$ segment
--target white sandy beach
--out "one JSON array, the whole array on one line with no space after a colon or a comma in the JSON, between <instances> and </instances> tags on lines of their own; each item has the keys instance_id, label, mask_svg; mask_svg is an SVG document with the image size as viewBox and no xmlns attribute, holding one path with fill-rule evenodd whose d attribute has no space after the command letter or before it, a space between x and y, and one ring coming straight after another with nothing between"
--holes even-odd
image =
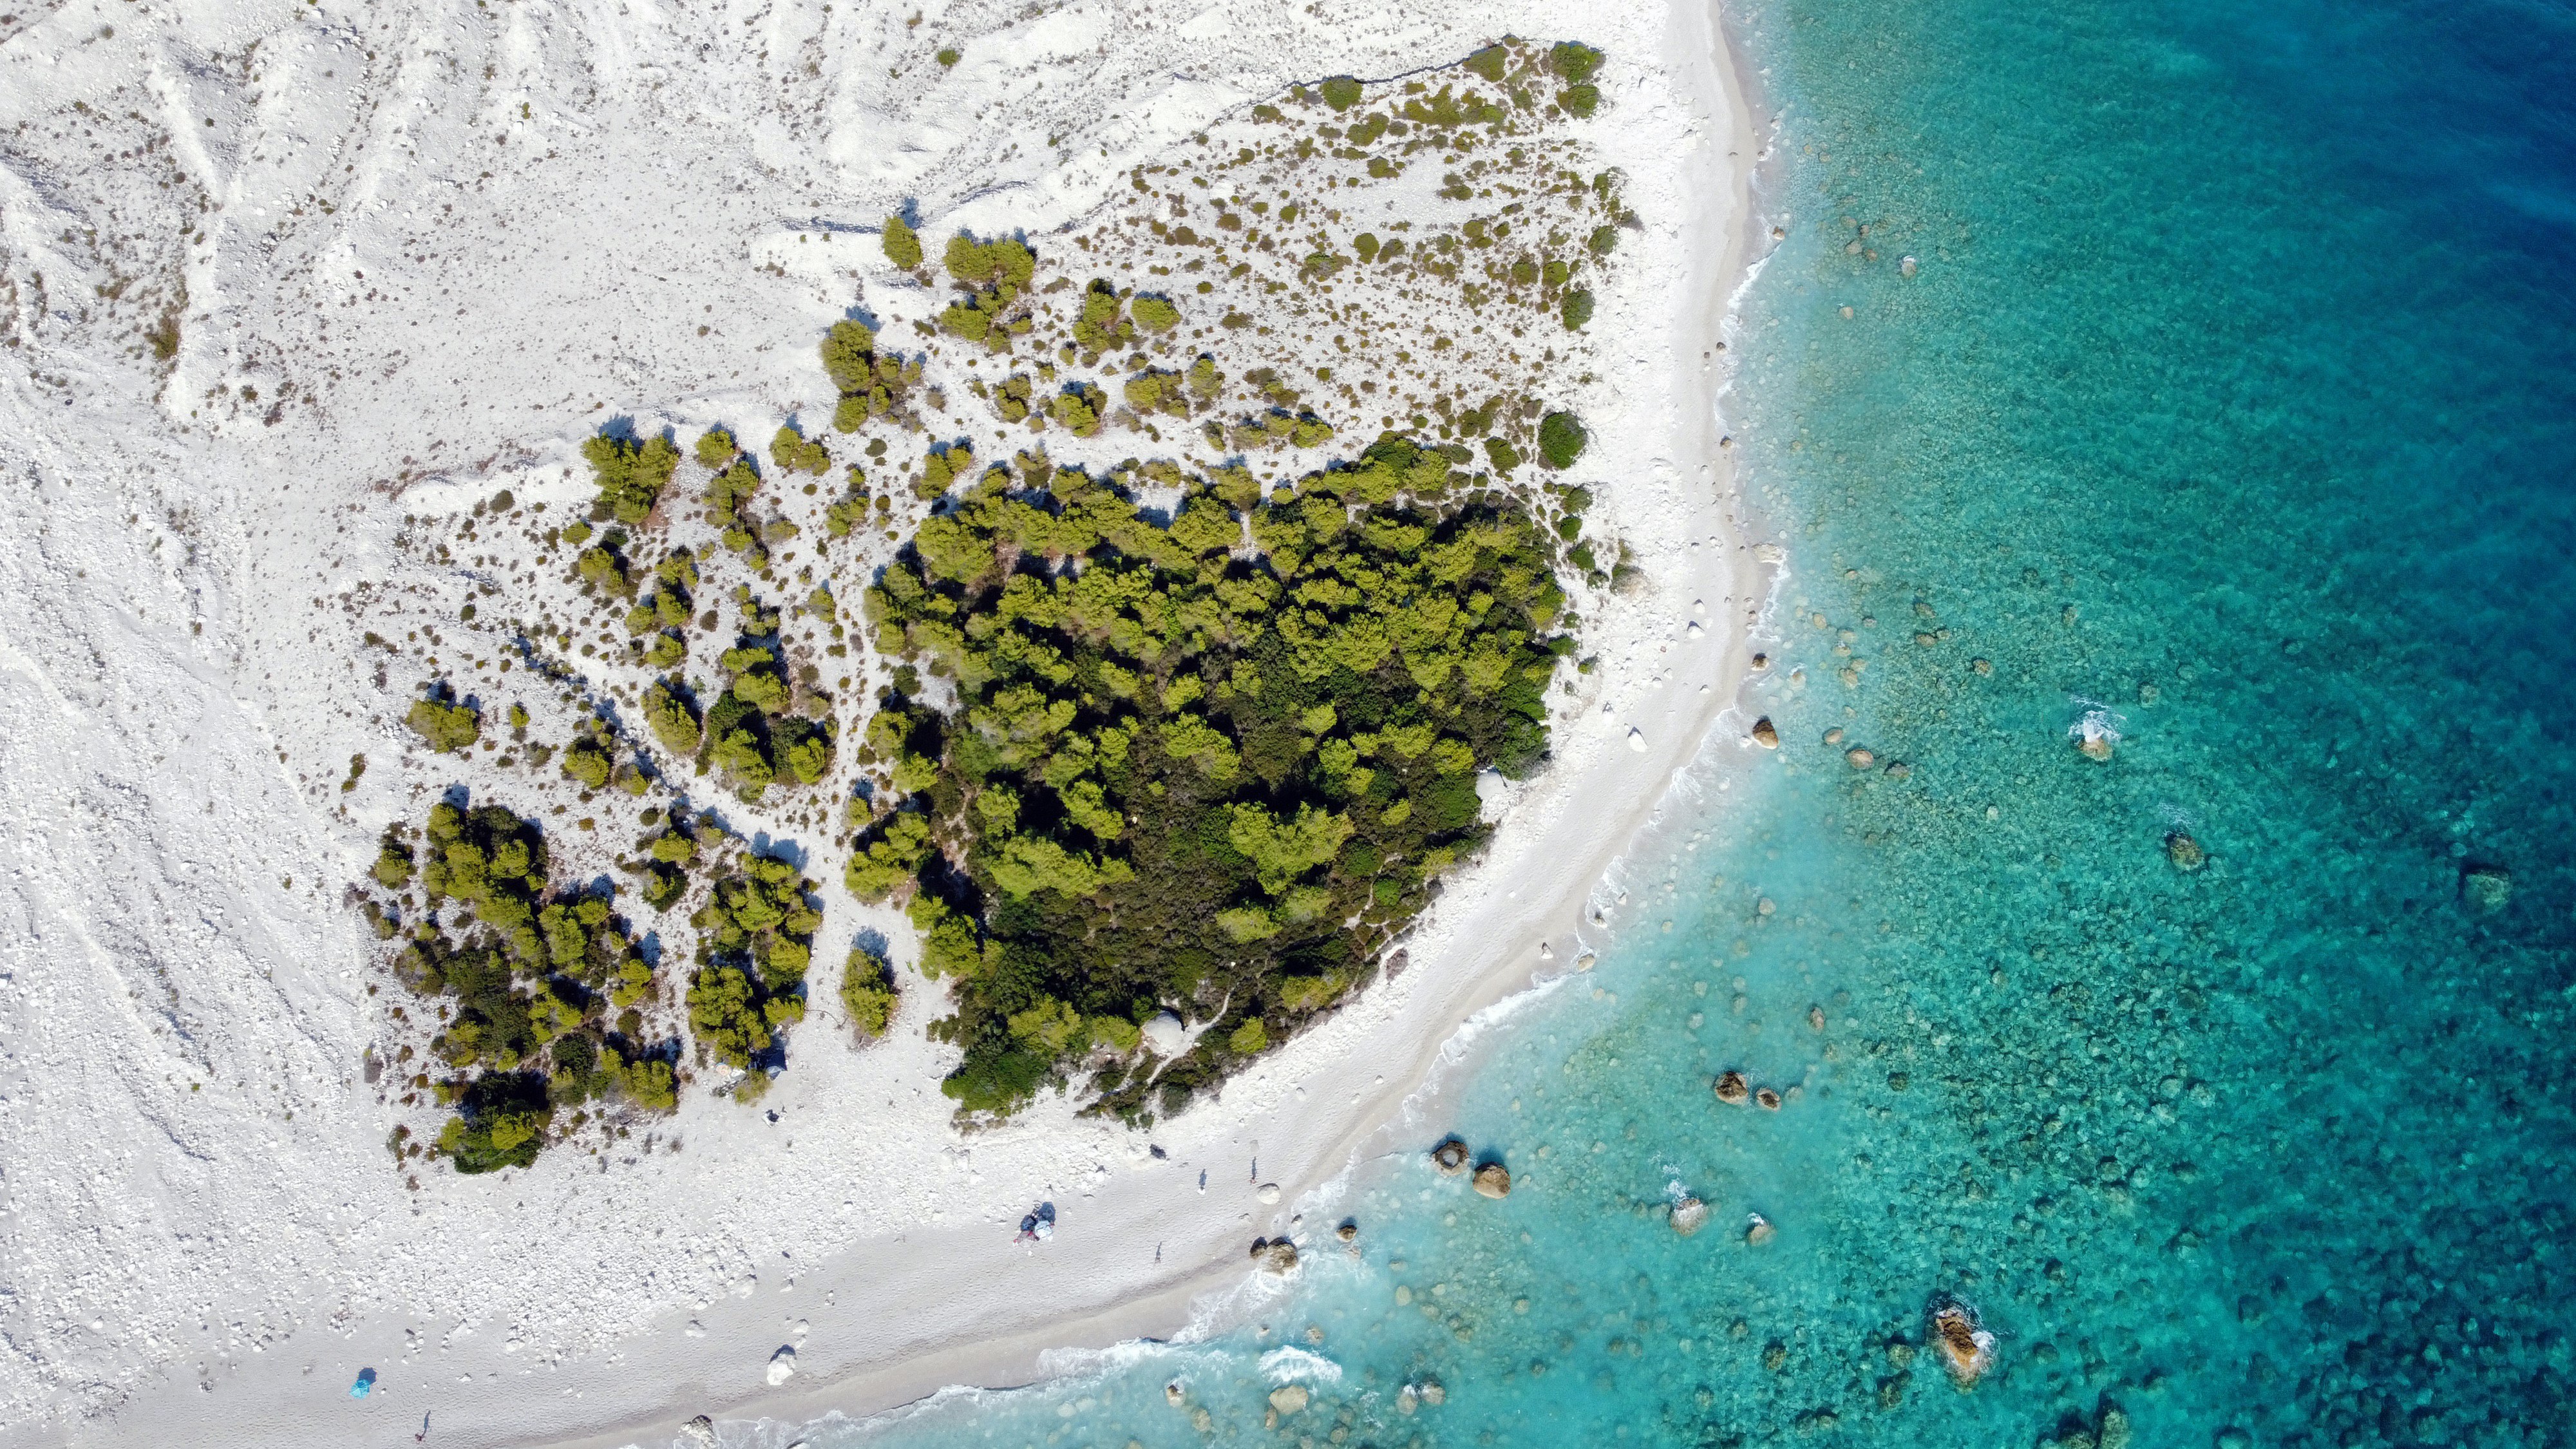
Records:
<instances>
[{"instance_id":1,"label":"white sandy beach","mask_svg":"<svg viewBox=\"0 0 2576 1449\"><path fill-rule=\"evenodd\" d=\"M1587 13L1609 103L1587 132L1641 219L1592 326L1594 381L1574 394L1596 442L1580 469L1646 582L1586 614L1583 649L1600 661L1554 721L1554 765L1499 800L1494 848L1451 878L1393 977L1145 1136L1044 1100L1001 1129L961 1138L936 1087L955 1050L925 1040L918 1006L884 1043L803 1052L758 1109L691 1093L658 1152L629 1167L561 1153L525 1170L404 1187L382 1144L396 1119L359 1077L378 1022L364 925L341 899L406 795L372 667L311 602L403 566L391 544L406 512L550 470L608 412L783 414L812 388L810 338L846 303L846 270L806 234L873 221L910 197L936 227L1049 227L1082 217L1135 165L1295 81L1448 63L1499 34L1564 35L1560 7L1430 5L957 4L907 27L913 6L185 3L72 3L0 37L0 132L24 122L1 169L0 564L0 904L0 1445L397 1443L430 1414L435 1445L665 1444L683 1419L869 1414L950 1384L1026 1382L1047 1350L1178 1331L1202 1296L1242 1280L1254 1236L1322 1230L1333 1180L1376 1155L1422 1149L1442 1127L1434 1079L1471 1017L1602 947L1624 926L1616 867L1712 734L1730 750L1747 721L1727 718L1770 576L1743 535L1718 429L1723 317L1743 268L1755 130L1707 5ZM192 233L165 215L174 170L216 199ZM1014 1247L1011 1225L1042 1198L1061 1213L1051 1244ZM157 363L149 331L173 304L184 319L175 360ZM762 1372L782 1343L797 1346L795 1377L772 1387ZM860 913L835 889L826 932L846 937ZM953 72L919 59L930 39L964 51ZM385 762L343 793L351 754Z\"/></svg>"}]
</instances>

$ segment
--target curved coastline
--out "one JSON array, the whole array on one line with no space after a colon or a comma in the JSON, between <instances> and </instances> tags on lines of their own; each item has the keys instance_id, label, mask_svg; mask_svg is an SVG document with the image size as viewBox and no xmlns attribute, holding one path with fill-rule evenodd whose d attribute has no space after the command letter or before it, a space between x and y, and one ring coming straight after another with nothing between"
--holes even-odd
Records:
<instances>
[{"instance_id":1,"label":"curved coastline","mask_svg":"<svg viewBox=\"0 0 2576 1449\"><path fill-rule=\"evenodd\" d=\"M1722 344L1739 299L1759 269L1754 187L1769 128L1755 122L1753 79L1726 35L1719 6L1678 5L1667 15L1663 68L1725 167L1723 184L1692 189L1684 166L1665 177L1686 205L1659 253L1683 263L1687 303L1672 314L1664 456L1692 476L1690 516L1670 521L1650 608L1686 609L1696 597L1729 601L1714 670L1667 689L1658 709L1617 713L1618 735L1633 724L1651 739L1648 752L1571 749L1512 814L1529 815L1458 880L1419 929L1404 982L1406 1000L1394 1058L1376 1057L1378 1090L1357 1096L1347 1110L1305 1113L1320 1129L1262 1155L1288 1154L1286 1170L1259 1174L1283 1188L1282 1205L1263 1231L1289 1231L1346 1195L1357 1175L1443 1129L1443 1082L1477 1067L1490 1019L1572 972L1577 953L1602 948L1620 927L1587 919L1592 904L1609 913L1623 864L1652 850L1672 800L1722 769L1723 724L1744 695L1754 638L1765 626L1779 573L1758 560L1718 406L1734 370ZM666 1440L695 1414L781 1426L866 1422L956 1392L1007 1391L1082 1371L1062 1359L1113 1354L1121 1344L1180 1342L1229 1326L1245 1273L1237 1251L1222 1250L1120 1287L1102 1301L1013 1324L1000 1312L822 1374L799 1374L791 1387L673 1402L618 1426L537 1441L553 1449L605 1449ZM1381 1033L1364 1042L1335 1043L1344 1062L1293 1061L1252 1072L1225 1092L1258 1091L1260 1077L1307 1075L1355 1060ZM1640 298L1671 278L1664 267L1633 272L1622 290ZM1320 1057L1317 1039L1349 1034L1337 1021L1308 1034L1286 1056ZM1706 528L1719 542L1702 552L1670 543ZM1606 799L1616 802L1609 821L1577 807ZM1716 267L1689 267L1688 259L1716 252ZM1599 714L1598 690L1585 693L1584 713ZM1223 1098L1207 1112L1236 1115Z\"/></svg>"}]
</instances>

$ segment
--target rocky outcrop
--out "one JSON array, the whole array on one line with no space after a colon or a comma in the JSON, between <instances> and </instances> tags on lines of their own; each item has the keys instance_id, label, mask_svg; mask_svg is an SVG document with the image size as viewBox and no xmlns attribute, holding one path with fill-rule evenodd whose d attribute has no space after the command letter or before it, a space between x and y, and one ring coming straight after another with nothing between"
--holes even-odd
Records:
<instances>
[{"instance_id":1,"label":"rocky outcrop","mask_svg":"<svg viewBox=\"0 0 2576 1449\"><path fill-rule=\"evenodd\" d=\"M1730 1069L1718 1075L1713 1085L1714 1096L1722 1103L1739 1106L1746 1104L1750 1099L1750 1089L1742 1072Z\"/></svg>"},{"instance_id":2,"label":"rocky outcrop","mask_svg":"<svg viewBox=\"0 0 2576 1449\"><path fill-rule=\"evenodd\" d=\"M2513 881L2510 872L2500 866L2480 865L2463 870L2460 889L2462 901L2475 914L2490 914L2502 910L2512 897Z\"/></svg>"},{"instance_id":3,"label":"rocky outcrop","mask_svg":"<svg viewBox=\"0 0 2576 1449\"><path fill-rule=\"evenodd\" d=\"M2165 850L2171 865L2187 874L2204 868L2207 858L2205 852L2198 842L2187 832L2178 829L2168 833L2164 840Z\"/></svg>"},{"instance_id":4,"label":"rocky outcrop","mask_svg":"<svg viewBox=\"0 0 2576 1449\"><path fill-rule=\"evenodd\" d=\"M1779 736L1776 728L1768 716L1758 718L1751 727L1750 734L1753 741L1762 748L1776 750L1779 746Z\"/></svg>"},{"instance_id":5,"label":"rocky outcrop","mask_svg":"<svg viewBox=\"0 0 2576 1449\"><path fill-rule=\"evenodd\" d=\"M1255 1239L1249 1254L1258 1267L1275 1274L1286 1274L1298 1265L1298 1252L1293 1242L1284 1237L1276 1239Z\"/></svg>"},{"instance_id":6,"label":"rocky outcrop","mask_svg":"<svg viewBox=\"0 0 2576 1449\"><path fill-rule=\"evenodd\" d=\"M1463 1140L1453 1136L1446 1139L1433 1149L1431 1156L1435 1165L1444 1176L1455 1176L1467 1170L1471 1159L1470 1151Z\"/></svg>"},{"instance_id":7,"label":"rocky outcrop","mask_svg":"<svg viewBox=\"0 0 2576 1449\"><path fill-rule=\"evenodd\" d=\"M1963 1389L1972 1387L1993 1364L1996 1336L1983 1329L1974 1309L1963 1301L1946 1295L1936 1299L1931 1307L1928 1342L1954 1381Z\"/></svg>"},{"instance_id":8,"label":"rocky outcrop","mask_svg":"<svg viewBox=\"0 0 2576 1449\"><path fill-rule=\"evenodd\" d=\"M1703 1201L1694 1196L1686 1196L1673 1205L1670 1218L1671 1225L1677 1234L1686 1237L1694 1235L1706 1225L1709 1217L1709 1209Z\"/></svg>"},{"instance_id":9,"label":"rocky outcrop","mask_svg":"<svg viewBox=\"0 0 2576 1449\"><path fill-rule=\"evenodd\" d=\"M1268 1397L1269 1404L1282 1417L1294 1415L1307 1407L1310 1401L1309 1391L1301 1385L1291 1384L1273 1390Z\"/></svg>"},{"instance_id":10,"label":"rocky outcrop","mask_svg":"<svg viewBox=\"0 0 2576 1449\"><path fill-rule=\"evenodd\" d=\"M1477 1168L1472 1180L1472 1186L1477 1193L1488 1198L1499 1200L1507 1197L1511 1189L1511 1176L1507 1168L1497 1162L1489 1162Z\"/></svg>"}]
</instances>

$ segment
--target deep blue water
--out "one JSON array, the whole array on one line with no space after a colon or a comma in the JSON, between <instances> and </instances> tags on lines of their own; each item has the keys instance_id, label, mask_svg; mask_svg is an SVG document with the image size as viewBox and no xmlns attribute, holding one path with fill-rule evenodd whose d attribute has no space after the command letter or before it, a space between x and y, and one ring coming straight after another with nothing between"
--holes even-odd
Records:
<instances>
[{"instance_id":1,"label":"deep blue water","mask_svg":"<svg viewBox=\"0 0 2576 1449\"><path fill-rule=\"evenodd\" d=\"M1759 700L1784 742L1640 868L1598 973L1519 1016L1457 1096L1468 1136L1518 1175L1502 1204L1408 1162L1357 1185L1358 1255L1319 1236L1294 1286L1251 1325L1201 1345L1143 1348L1041 1389L948 1400L867 1426L764 1427L820 1444L1747 1444L2554 1445L2576 1443L2576 776L2576 12L2557 4L1799 2L1746 4L1732 17L1780 115L1783 160L1764 198L1788 235L1746 302L1734 428L1753 505L1789 548L1792 573ZM1997 1367L1964 1393L1918 1353L1936 1294L1966 1298L1999 1337ZM1729 1066L1790 1095L1777 1113L1715 1102L1710 1077ZM2090 713L2118 735L2107 762L2086 758L2068 735ZM1705 1232L1675 1234L1664 1208L1685 1191L1712 1208ZM1312 1402L1265 1432L1266 1394L1295 1379ZM2167 844L2180 832L2204 853L2187 872Z\"/></svg>"}]
</instances>

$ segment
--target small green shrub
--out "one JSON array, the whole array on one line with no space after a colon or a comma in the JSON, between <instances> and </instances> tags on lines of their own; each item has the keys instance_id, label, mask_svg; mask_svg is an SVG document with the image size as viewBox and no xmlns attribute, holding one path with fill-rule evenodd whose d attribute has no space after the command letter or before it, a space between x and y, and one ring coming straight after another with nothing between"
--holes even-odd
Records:
<instances>
[{"instance_id":1,"label":"small green shrub","mask_svg":"<svg viewBox=\"0 0 2576 1449\"><path fill-rule=\"evenodd\" d=\"M1589 84L1579 84L1566 88L1557 95L1557 104L1569 114L1579 118L1589 119L1597 112L1600 96L1598 88Z\"/></svg>"},{"instance_id":2,"label":"small green shrub","mask_svg":"<svg viewBox=\"0 0 2576 1449\"><path fill-rule=\"evenodd\" d=\"M1568 412L1559 411L1547 414L1542 420L1539 432L1540 455L1552 468L1563 469L1572 466L1588 443L1588 434L1578 419Z\"/></svg>"},{"instance_id":3,"label":"small green shrub","mask_svg":"<svg viewBox=\"0 0 2576 1449\"><path fill-rule=\"evenodd\" d=\"M1337 76L1324 81L1320 88L1322 96L1327 105L1337 112L1345 111L1361 100L1363 92L1361 85L1356 79L1346 76Z\"/></svg>"},{"instance_id":4,"label":"small green shrub","mask_svg":"<svg viewBox=\"0 0 2576 1449\"><path fill-rule=\"evenodd\" d=\"M1603 52L1577 42L1568 41L1557 44L1550 51L1548 61L1550 70L1570 84L1579 85L1590 81L1605 57Z\"/></svg>"},{"instance_id":5,"label":"small green shrub","mask_svg":"<svg viewBox=\"0 0 2576 1449\"><path fill-rule=\"evenodd\" d=\"M1491 45L1471 54L1463 63L1466 69L1492 83L1499 84L1504 78L1510 55L1502 45Z\"/></svg>"},{"instance_id":6,"label":"small green shrub","mask_svg":"<svg viewBox=\"0 0 2576 1449\"><path fill-rule=\"evenodd\" d=\"M1567 292L1562 299L1560 313L1564 326L1569 330L1578 330L1588 323L1594 312L1594 295L1587 289L1578 289Z\"/></svg>"}]
</instances>

